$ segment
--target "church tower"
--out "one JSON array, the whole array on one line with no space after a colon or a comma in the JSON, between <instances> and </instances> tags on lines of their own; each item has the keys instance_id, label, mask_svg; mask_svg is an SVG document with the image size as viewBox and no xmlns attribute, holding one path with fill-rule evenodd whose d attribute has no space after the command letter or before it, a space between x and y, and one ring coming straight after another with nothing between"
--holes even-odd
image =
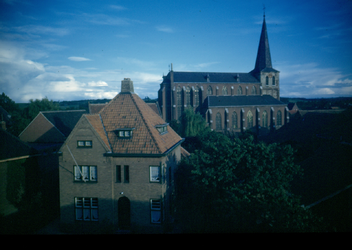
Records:
<instances>
[{"instance_id":1,"label":"church tower","mask_svg":"<svg viewBox=\"0 0 352 250\"><path fill-rule=\"evenodd\" d=\"M280 72L273 68L272 65L270 50L269 44L266 24L265 19L265 14L264 16L262 28L259 44L256 61L254 71L253 69L250 73L253 75L261 82L262 92L263 95L270 95L279 100L280 100L279 76Z\"/></svg>"}]
</instances>

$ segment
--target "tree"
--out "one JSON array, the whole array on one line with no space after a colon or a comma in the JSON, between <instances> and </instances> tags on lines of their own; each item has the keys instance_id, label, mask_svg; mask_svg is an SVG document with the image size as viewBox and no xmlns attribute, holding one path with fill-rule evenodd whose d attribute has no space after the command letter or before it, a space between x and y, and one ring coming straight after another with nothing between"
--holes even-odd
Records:
<instances>
[{"instance_id":1,"label":"tree","mask_svg":"<svg viewBox=\"0 0 352 250\"><path fill-rule=\"evenodd\" d=\"M198 113L194 112L193 108L188 108L183 111L181 116L180 119L180 135L183 137L194 137L198 135L208 129L205 119Z\"/></svg>"},{"instance_id":2,"label":"tree","mask_svg":"<svg viewBox=\"0 0 352 250\"><path fill-rule=\"evenodd\" d=\"M38 114L41 111L46 111L59 110L60 108L58 103L54 103L51 99L50 102L47 97L41 100L37 99L36 100L30 99L30 103L27 107L22 110L15 102L4 93L0 97L0 106L4 108L11 116L9 124L6 124L7 128L7 131L16 136L18 136L27 126Z\"/></svg>"},{"instance_id":3,"label":"tree","mask_svg":"<svg viewBox=\"0 0 352 250\"><path fill-rule=\"evenodd\" d=\"M7 129L8 132L14 135L18 136L19 134L28 124L30 122L28 118L26 118L23 112L17 104L10 98L4 93L0 96L0 106L4 109L9 113L11 117L6 125ZM3 117L0 119L4 119Z\"/></svg>"},{"instance_id":4,"label":"tree","mask_svg":"<svg viewBox=\"0 0 352 250\"><path fill-rule=\"evenodd\" d=\"M208 132L199 136L200 146L188 159L184 159L180 164L176 174L177 189L176 196L176 204L180 223L188 226L185 230L189 232L228 232L267 231L271 232L304 231L317 230L319 223L311 213L300 205L299 198L290 192L290 183L294 177L302 174L300 167L294 163L293 156L294 152L290 145L266 144L262 142L256 143L251 135L241 139L237 138L233 140L222 134L214 132Z\"/></svg>"},{"instance_id":5,"label":"tree","mask_svg":"<svg viewBox=\"0 0 352 250\"><path fill-rule=\"evenodd\" d=\"M30 99L30 103L28 107L25 110L29 119L32 120L37 116L40 111L47 111L60 110L60 107L58 103L54 103L53 100L48 100L48 98L46 97L41 100L37 99L36 100Z\"/></svg>"}]
</instances>

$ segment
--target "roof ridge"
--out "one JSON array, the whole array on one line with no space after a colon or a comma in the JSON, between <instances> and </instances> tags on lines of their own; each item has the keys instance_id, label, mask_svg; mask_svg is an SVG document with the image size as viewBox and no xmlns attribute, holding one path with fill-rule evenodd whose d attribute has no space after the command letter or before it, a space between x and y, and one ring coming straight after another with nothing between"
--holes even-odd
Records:
<instances>
[{"instance_id":1,"label":"roof ridge","mask_svg":"<svg viewBox=\"0 0 352 250\"><path fill-rule=\"evenodd\" d=\"M172 71L175 73L208 73L223 74L249 74L249 72L221 72L205 71Z\"/></svg>"},{"instance_id":2,"label":"roof ridge","mask_svg":"<svg viewBox=\"0 0 352 250\"><path fill-rule=\"evenodd\" d=\"M135 105L143 121L146 126L147 129L151 136L151 137L153 140L160 154L161 153L162 153L161 149L158 144L154 137L153 133L152 132L149 127L149 124L147 123L145 117L144 119L143 111L142 113L136 101L135 100L134 95L139 97L138 95L130 93L132 98L131 98ZM149 107L150 109L149 105L145 104Z\"/></svg>"},{"instance_id":3,"label":"roof ridge","mask_svg":"<svg viewBox=\"0 0 352 250\"><path fill-rule=\"evenodd\" d=\"M105 126L100 113L96 114L99 115L100 120L102 124L105 134L106 137L109 144L110 150L110 151L114 151L112 150L112 146L110 140L106 131Z\"/></svg>"},{"instance_id":4,"label":"roof ridge","mask_svg":"<svg viewBox=\"0 0 352 250\"><path fill-rule=\"evenodd\" d=\"M83 114L83 115L86 119L90 125L98 135L99 137L102 141L110 150L111 152L111 144L108 137L106 132L105 127L101 118L100 114ZM109 145L106 145L106 144L103 138L102 139L100 134L88 118L87 116L92 116L90 117L99 116L99 119L104 130L105 135L107 139Z\"/></svg>"}]
</instances>

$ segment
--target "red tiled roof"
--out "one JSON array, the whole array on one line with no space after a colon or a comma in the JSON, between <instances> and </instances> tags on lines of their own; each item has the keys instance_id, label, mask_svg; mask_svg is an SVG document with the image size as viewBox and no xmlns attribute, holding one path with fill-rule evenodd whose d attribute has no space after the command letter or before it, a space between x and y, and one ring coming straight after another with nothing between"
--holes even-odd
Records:
<instances>
[{"instance_id":1,"label":"red tiled roof","mask_svg":"<svg viewBox=\"0 0 352 250\"><path fill-rule=\"evenodd\" d=\"M108 103L102 103L94 104L88 103L89 109L89 113L92 114L96 114L100 112L107 104Z\"/></svg>"},{"instance_id":2,"label":"red tiled roof","mask_svg":"<svg viewBox=\"0 0 352 250\"><path fill-rule=\"evenodd\" d=\"M182 139L171 127L167 126L168 132L161 135L155 127L157 125L165 124L165 121L147 104L137 95L133 93L126 92L119 94L113 99L99 113L101 117L105 131L107 136L113 153L122 154L162 154L181 141ZM122 129L125 128L134 128L132 138L118 138L116 131L118 129Z\"/></svg>"},{"instance_id":3,"label":"red tiled roof","mask_svg":"<svg viewBox=\"0 0 352 250\"><path fill-rule=\"evenodd\" d=\"M99 114L93 114L95 115L87 114L85 115L83 115L87 118L89 122L93 127L99 135L108 148L111 150L103 125Z\"/></svg>"}]
</instances>

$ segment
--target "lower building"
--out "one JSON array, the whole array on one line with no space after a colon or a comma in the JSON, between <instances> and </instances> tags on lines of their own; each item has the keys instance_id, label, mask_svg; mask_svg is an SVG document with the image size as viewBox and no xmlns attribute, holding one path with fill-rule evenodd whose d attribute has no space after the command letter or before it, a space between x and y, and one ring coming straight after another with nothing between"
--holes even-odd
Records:
<instances>
[{"instance_id":1,"label":"lower building","mask_svg":"<svg viewBox=\"0 0 352 250\"><path fill-rule=\"evenodd\" d=\"M205 115L206 120L212 130L220 132L230 132L235 133L248 131L249 130L259 135L262 135L274 129L278 129L289 121L289 115L287 105L269 95L264 95L262 96L208 96L204 102L202 111Z\"/></svg>"}]
</instances>

